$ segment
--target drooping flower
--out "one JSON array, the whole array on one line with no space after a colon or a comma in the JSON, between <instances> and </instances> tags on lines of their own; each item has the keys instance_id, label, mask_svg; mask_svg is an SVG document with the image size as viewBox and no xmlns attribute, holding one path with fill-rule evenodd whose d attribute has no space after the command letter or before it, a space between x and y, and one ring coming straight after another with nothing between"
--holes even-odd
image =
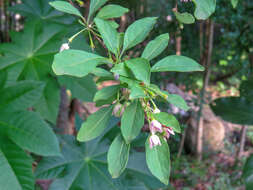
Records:
<instances>
[{"instance_id":1,"label":"drooping flower","mask_svg":"<svg viewBox=\"0 0 253 190\"><path fill-rule=\"evenodd\" d=\"M154 134L152 134L149 138L149 145L151 150L153 147L158 145L161 146L161 142L158 136Z\"/></svg>"},{"instance_id":2,"label":"drooping flower","mask_svg":"<svg viewBox=\"0 0 253 190\"><path fill-rule=\"evenodd\" d=\"M175 135L174 130L170 127L165 127L164 130L165 132L165 136L168 140L170 136L171 135Z\"/></svg>"},{"instance_id":3,"label":"drooping flower","mask_svg":"<svg viewBox=\"0 0 253 190\"><path fill-rule=\"evenodd\" d=\"M60 52L62 52L62 51L70 49L69 44L67 43L63 43L60 48Z\"/></svg>"},{"instance_id":4,"label":"drooping flower","mask_svg":"<svg viewBox=\"0 0 253 190\"><path fill-rule=\"evenodd\" d=\"M161 123L156 120L152 120L150 124L150 130L152 134L156 134L154 133L158 132L162 133L163 131Z\"/></svg>"}]
</instances>

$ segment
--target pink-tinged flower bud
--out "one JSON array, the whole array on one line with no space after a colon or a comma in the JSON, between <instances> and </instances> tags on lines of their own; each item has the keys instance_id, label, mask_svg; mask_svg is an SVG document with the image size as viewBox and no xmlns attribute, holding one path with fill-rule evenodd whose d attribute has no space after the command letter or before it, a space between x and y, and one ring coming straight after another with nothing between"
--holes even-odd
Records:
<instances>
[{"instance_id":1,"label":"pink-tinged flower bud","mask_svg":"<svg viewBox=\"0 0 253 190\"><path fill-rule=\"evenodd\" d=\"M66 43L62 44L60 48L60 52L62 52L62 51L70 49L69 45L67 44L69 43Z\"/></svg>"},{"instance_id":2,"label":"pink-tinged flower bud","mask_svg":"<svg viewBox=\"0 0 253 190\"><path fill-rule=\"evenodd\" d=\"M149 145L151 150L153 147L158 145L161 146L161 142L158 136L153 134L149 137Z\"/></svg>"},{"instance_id":3,"label":"pink-tinged flower bud","mask_svg":"<svg viewBox=\"0 0 253 190\"><path fill-rule=\"evenodd\" d=\"M150 130L152 134L156 134L154 133L158 132L162 133L163 131L161 123L160 123L156 120L152 120L150 124Z\"/></svg>"},{"instance_id":4,"label":"pink-tinged flower bud","mask_svg":"<svg viewBox=\"0 0 253 190\"><path fill-rule=\"evenodd\" d=\"M166 127L165 130L165 136L168 140L170 136L171 135L175 135L175 134L172 128L170 127Z\"/></svg>"},{"instance_id":5,"label":"pink-tinged flower bud","mask_svg":"<svg viewBox=\"0 0 253 190\"><path fill-rule=\"evenodd\" d=\"M156 113L160 113L160 110L157 108L156 107L154 111L153 109L153 113L158 114Z\"/></svg>"}]
</instances>

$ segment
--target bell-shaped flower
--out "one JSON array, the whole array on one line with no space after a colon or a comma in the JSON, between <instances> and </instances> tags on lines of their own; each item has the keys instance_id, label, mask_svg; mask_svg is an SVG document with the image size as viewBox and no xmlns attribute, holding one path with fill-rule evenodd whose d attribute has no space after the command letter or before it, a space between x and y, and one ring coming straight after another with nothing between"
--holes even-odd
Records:
<instances>
[{"instance_id":1,"label":"bell-shaped flower","mask_svg":"<svg viewBox=\"0 0 253 190\"><path fill-rule=\"evenodd\" d=\"M149 137L149 145L151 150L153 147L158 145L161 146L161 142L158 136L153 134Z\"/></svg>"},{"instance_id":2,"label":"bell-shaped flower","mask_svg":"<svg viewBox=\"0 0 253 190\"><path fill-rule=\"evenodd\" d=\"M164 130L165 132L165 136L168 140L170 136L171 135L175 135L174 130L170 127L165 127Z\"/></svg>"},{"instance_id":3,"label":"bell-shaped flower","mask_svg":"<svg viewBox=\"0 0 253 190\"><path fill-rule=\"evenodd\" d=\"M163 131L163 129L161 123L156 120L152 120L150 124L150 130L152 134L156 134L154 133L158 132L162 133Z\"/></svg>"}]
</instances>

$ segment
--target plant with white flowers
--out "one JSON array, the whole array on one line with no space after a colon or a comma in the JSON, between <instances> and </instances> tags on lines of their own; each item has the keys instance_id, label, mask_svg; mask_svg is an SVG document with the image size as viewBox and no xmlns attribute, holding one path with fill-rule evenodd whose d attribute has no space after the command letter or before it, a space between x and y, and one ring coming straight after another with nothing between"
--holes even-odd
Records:
<instances>
[{"instance_id":1,"label":"plant with white flowers","mask_svg":"<svg viewBox=\"0 0 253 190\"><path fill-rule=\"evenodd\" d=\"M87 18L83 17L79 10L68 3L63 1L55 1L50 3L55 9L75 15L79 17L79 21L84 28L79 32L69 39L68 44L63 44L59 53L55 55L52 67L54 71L57 75L68 75L78 77L83 77L91 73L99 77L99 81L114 80L116 85L106 87L97 92L94 98L97 106L103 106L98 111L88 117L79 131L77 137L77 141L89 141L101 135L107 126L113 114L121 117L121 123L120 127L121 133L116 136L109 149L108 154L108 169L113 178L119 177L126 167L130 150L131 143L140 133L145 123L149 126L150 135L147 139L146 144L146 158L147 164L152 174L165 184L168 184L170 173L170 153L167 141L171 135L181 132L179 123L174 116L165 112L160 112L155 102L158 101L165 101L175 105L184 110L188 110L188 106L180 96L163 91L156 85L151 83L150 79L152 73L173 71L174 72L181 72L204 71L203 67L193 60L187 57L173 55L163 58L152 66L150 62L166 49L169 41L169 34L163 34L148 43L140 57L136 58L132 58L128 56L128 51L145 40L156 23L158 18L154 17L143 18L134 22L128 27L124 33L119 33L117 30L118 25L114 19L128 12L128 9L117 5L107 5L103 7L107 0L91 0L89 13ZM97 43L101 43L107 52L107 57L85 51L69 49L69 47L76 36L85 31L89 37L90 45L94 50ZM122 117L121 116L122 110L124 110Z\"/></svg>"}]
</instances>

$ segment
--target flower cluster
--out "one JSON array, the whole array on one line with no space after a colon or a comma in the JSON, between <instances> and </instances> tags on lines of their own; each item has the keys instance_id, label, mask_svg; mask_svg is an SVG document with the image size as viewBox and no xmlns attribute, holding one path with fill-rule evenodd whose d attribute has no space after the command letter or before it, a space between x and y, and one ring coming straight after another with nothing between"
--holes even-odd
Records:
<instances>
[{"instance_id":1,"label":"flower cluster","mask_svg":"<svg viewBox=\"0 0 253 190\"><path fill-rule=\"evenodd\" d=\"M162 125L160 122L154 119L150 122L150 124L149 129L150 127L151 136L149 138L149 145L151 149L155 146L159 145L160 146L161 146L161 142L159 136L155 134L157 133L160 133L164 138L165 140L169 139L170 135L175 135L175 134L172 128L167 126ZM153 112L156 113L160 113L160 110L156 108Z\"/></svg>"}]
</instances>

